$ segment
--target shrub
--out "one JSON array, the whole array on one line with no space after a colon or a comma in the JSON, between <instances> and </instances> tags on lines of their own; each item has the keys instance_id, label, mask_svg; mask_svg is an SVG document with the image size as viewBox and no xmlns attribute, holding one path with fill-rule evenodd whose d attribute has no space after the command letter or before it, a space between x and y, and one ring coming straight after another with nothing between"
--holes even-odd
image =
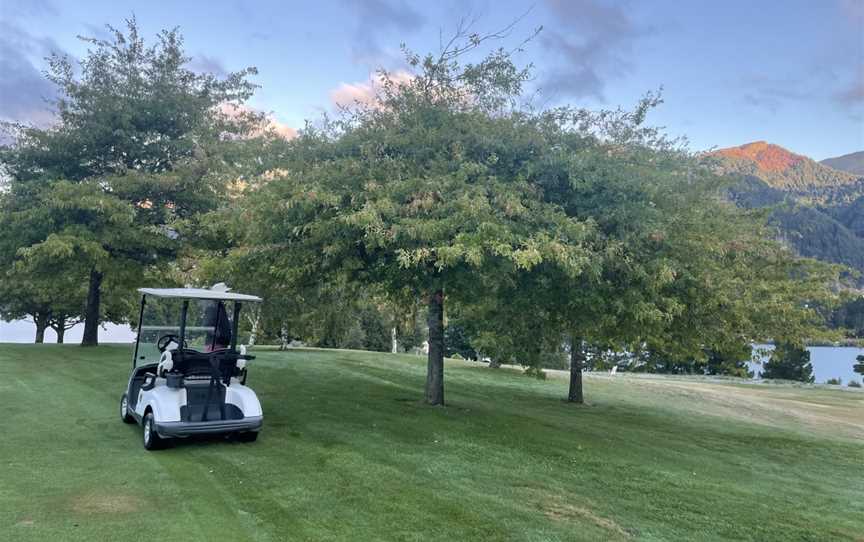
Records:
<instances>
[{"instance_id":1,"label":"shrub","mask_svg":"<svg viewBox=\"0 0 864 542\"><path fill-rule=\"evenodd\" d=\"M862 387L862 384L856 380L850 380L847 387L860 388Z\"/></svg>"},{"instance_id":2,"label":"shrub","mask_svg":"<svg viewBox=\"0 0 864 542\"><path fill-rule=\"evenodd\" d=\"M853 370L857 373L864 375L864 355L860 355L855 358L858 363L857 363L853 365Z\"/></svg>"},{"instance_id":3,"label":"shrub","mask_svg":"<svg viewBox=\"0 0 864 542\"><path fill-rule=\"evenodd\" d=\"M826 384L831 385L842 385L842 379L840 378L831 378L826 381Z\"/></svg>"},{"instance_id":4,"label":"shrub","mask_svg":"<svg viewBox=\"0 0 864 542\"><path fill-rule=\"evenodd\" d=\"M540 380L546 380L547 375L543 369L538 367L530 366L525 369L524 374L528 376L531 376Z\"/></svg>"},{"instance_id":5,"label":"shrub","mask_svg":"<svg viewBox=\"0 0 864 542\"><path fill-rule=\"evenodd\" d=\"M810 352L803 347L789 343L778 343L772 352L769 361L765 363L761 378L790 380L811 383L815 380L810 362Z\"/></svg>"}]
</instances>

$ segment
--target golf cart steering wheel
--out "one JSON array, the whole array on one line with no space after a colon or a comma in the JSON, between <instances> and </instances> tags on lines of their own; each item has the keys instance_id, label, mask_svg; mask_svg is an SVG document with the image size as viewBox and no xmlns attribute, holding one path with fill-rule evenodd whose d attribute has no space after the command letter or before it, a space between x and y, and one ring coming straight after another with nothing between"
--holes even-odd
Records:
<instances>
[{"instance_id":1,"label":"golf cart steering wheel","mask_svg":"<svg viewBox=\"0 0 864 542\"><path fill-rule=\"evenodd\" d=\"M168 345L172 341L178 345L178 347L181 346L181 341L179 336L174 334L167 334L160 337L157 342L156 345L159 351L164 352Z\"/></svg>"}]
</instances>

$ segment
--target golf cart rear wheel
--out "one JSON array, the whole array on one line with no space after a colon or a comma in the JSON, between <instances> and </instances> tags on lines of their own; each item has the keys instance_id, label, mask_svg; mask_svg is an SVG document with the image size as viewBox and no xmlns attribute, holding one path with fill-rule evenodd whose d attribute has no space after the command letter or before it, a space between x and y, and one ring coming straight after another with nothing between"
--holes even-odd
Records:
<instances>
[{"instance_id":1,"label":"golf cart rear wheel","mask_svg":"<svg viewBox=\"0 0 864 542\"><path fill-rule=\"evenodd\" d=\"M128 407L128 399L126 394L124 393L121 398L120 405L120 415L121 419L124 423L131 424L135 422L134 418L131 414Z\"/></svg>"},{"instance_id":2,"label":"golf cart rear wheel","mask_svg":"<svg viewBox=\"0 0 864 542\"><path fill-rule=\"evenodd\" d=\"M145 416L142 425L143 447L148 450L155 450L161 448L164 441L157 433L155 427L155 419L152 412L148 412Z\"/></svg>"},{"instance_id":3,"label":"golf cart rear wheel","mask_svg":"<svg viewBox=\"0 0 864 542\"><path fill-rule=\"evenodd\" d=\"M236 438L241 442L255 442L258 437L258 432L244 432L236 434Z\"/></svg>"}]
</instances>

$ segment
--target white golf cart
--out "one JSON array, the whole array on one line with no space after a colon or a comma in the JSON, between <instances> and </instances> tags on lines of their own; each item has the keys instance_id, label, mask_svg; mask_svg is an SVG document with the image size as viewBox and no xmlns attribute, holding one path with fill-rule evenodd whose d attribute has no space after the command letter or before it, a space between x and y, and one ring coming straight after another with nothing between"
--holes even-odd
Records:
<instances>
[{"instance_id":1,"label":"white golf cart","mask_svg":"<svg viewBox=\"0 0 864 542\"><path fill-rule=\"evenodd\" d=\"M263 421L261 405L254 391L245 385L247 373L246 363L255 357L246 355L244 346L237 347L238 322L242 302L261 302L260 297L230 292L220 283L211 289L175 288L158 289L142 288L138 290L142 295L137 337L134 351L131 374L120 404L120 415L123 422L141 424L143 431L143 446L149 450L157 449L169 438L208 434L235 434L240 441L251 442L256 440Z\"/></svg>"}]
</instances>

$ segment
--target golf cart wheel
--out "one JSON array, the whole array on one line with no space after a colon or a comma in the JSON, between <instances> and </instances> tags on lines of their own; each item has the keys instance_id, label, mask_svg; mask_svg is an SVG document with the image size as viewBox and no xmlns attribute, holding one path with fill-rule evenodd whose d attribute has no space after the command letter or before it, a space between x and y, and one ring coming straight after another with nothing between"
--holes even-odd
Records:
<instances>
[{"instance_id":1,"label":"golf cart wheel","mask_svg":"<svg viewBox=\"0 0 864 542\"><path fill-rule=\"evenodd\" d=\"M126 394L124 393L121 398L120 405L120 415L121 419L124 423L131 424L135 422L134 418L129 411L128 404L128 399Z\"/></svg>"},{"instance_id":2,"label":"golf cart wheel","mask_svg":"<svg viewBox=\"0 0 864 542\"><path fill-rule=\"evenodd\" d=\"M145 416L142 424L143 444L144 448L148 450L155 450L161 448L163 441L156 432L155 425L155 419L152 412L148 412Z\"/></svg>"},{"instance_id":3,"label":"golf cart wheel","mask_svg":"<svg viewBox=\"0 0 864 542\"><path fill-rule=\"evenodd\" d=\"M241 442L245 442L249 443L257 441L258 436L258 432L243 432L236 435L237 439Z\"/></svg>"}]
</instances>

